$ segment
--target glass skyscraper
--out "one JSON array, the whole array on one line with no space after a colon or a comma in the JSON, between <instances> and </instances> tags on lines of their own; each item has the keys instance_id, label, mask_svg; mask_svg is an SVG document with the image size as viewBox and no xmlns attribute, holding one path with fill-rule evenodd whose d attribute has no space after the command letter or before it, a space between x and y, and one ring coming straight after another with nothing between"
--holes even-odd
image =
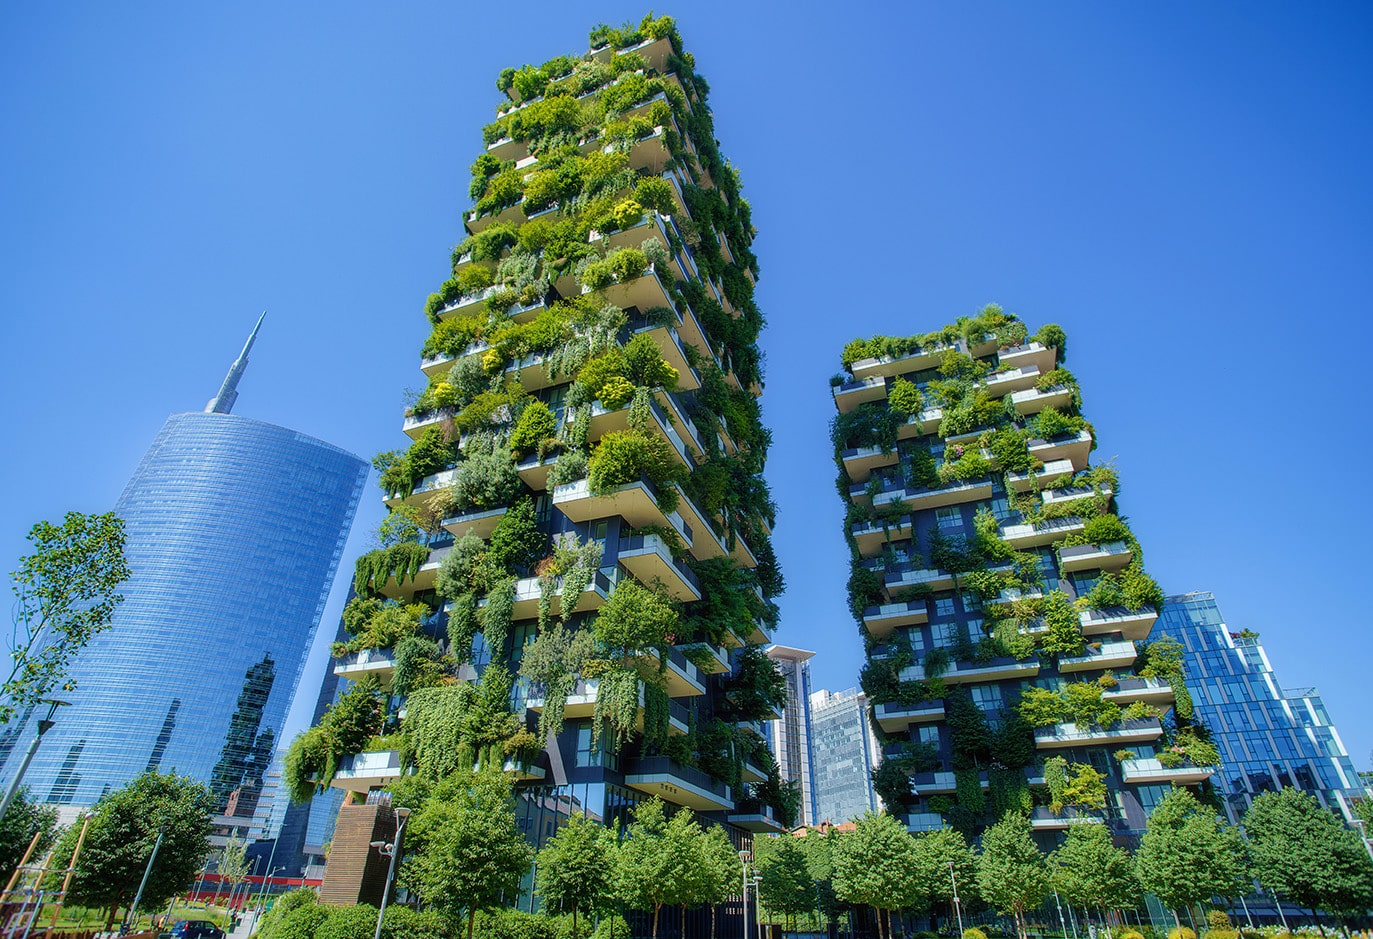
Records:
<instances>
[{"instance_id":1,"label":"glass skyscraper","mask_svg":"<svg viewBox=\"0 0 1373 939\"><path fill-rule=\"evenodd\" d=\"M114 507L127 526L127 558L133 573L111 627L92 641L71 669L76 686L55 727L47 735L24 779L35 801L86 806L146 770L177 771L210 784L222 809L232 801L233 814L252 817L263 777L274 751L311 639L320 620L368 472L368 465L355 455L292 430L229 413L252 340L252 336L206 411L170 415ZM4 775L12 772L33 729L21 725L10 738Z\"/></svg>"},{"instance_id":2,"label":"glass skyscraper","mask_svg":"<svg viewBox=\"0 0 1373 939\"><path fill-rule=\"evenodd\" d=\"M1168 635L1184 644L1188 682L1198 715L1210 729L1223 760L1214 780L1231 821L1237 822L1254 797L1260 792L1295 786L1312 795L1343 818L1350 819L1350 800L1363 797L1364 787L1315 688L1282 689L1257 634L1249 631L1232 632L1226 625L1211 592L1194 592L1168 598L1150 638Z\"/></svg>"},{"instance_id":3,"label":"glass skyscraper","mask_svg":"<svg viewBox=\"0 0 1373 939\"><path fill-rule=\"evenodd\" d=\"M810 751L812 766L812 784L810 813L814 825L826 821L842 823L879 808L870 775L880 761L880 750L868 716L866 695L853 689L835 693L820 689L809 696L811 734Z\"/></svg>"}]
</instances>

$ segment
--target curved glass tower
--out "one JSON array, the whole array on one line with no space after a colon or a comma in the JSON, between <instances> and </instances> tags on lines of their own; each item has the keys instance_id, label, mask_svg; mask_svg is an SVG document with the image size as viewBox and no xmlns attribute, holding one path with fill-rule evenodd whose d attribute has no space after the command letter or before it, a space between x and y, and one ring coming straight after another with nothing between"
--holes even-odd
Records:
<instances>
[{"instance_id":1,"label":"curved glass tower","mask_svg":"<svg viewBox=\"0 0 1373 939\"><path fill-rule=\"evenodd\" d=\"M222 808L232 795L239 815L250 814L285 718L312 636L319 623L368 471L367 463L352 454L296 431L229 413L252 338L204 413L181 413L170 416L128 483L114 510L126 523L128 561L133 571L111 628L92 641L71 670L77 688L65 695L72 703L45 738L24 780L34 800L85 806L149 768L188 774L211 785ZM28 742L27 727L9 743ZM15 753L4 770L7 777L19 758Z\"/></svg>"}]
</instances>

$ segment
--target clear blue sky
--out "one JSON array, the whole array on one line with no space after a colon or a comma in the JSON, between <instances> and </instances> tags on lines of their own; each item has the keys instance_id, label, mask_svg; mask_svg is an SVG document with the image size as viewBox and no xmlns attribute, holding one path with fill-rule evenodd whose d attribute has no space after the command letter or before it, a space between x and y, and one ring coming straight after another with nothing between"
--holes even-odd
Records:
<instances>
[{"instance_id":1,"label":"clear blue sky","mask_svg":"<svg viewBox=\"0 0 1373 939\"><path fill-rule=\"evenodd\" d=\"M853 686L862 651L844 602L845 554L827 433L830 376L844 342L858 334L919 332L996 300L1031 323L1062 323L1104 457L1116 457L1127 512L1166 591L1213 589L1231 626L1260 632L1286 685L1318 685L1358 766L1369 765L1370 562L1362 502L1372 482L1367 417L1373 200L1373 9L1359 4L749 4L699 0L672 12L712 87L718 134L754 205L768 364L765 412L776 438L768 473L781 511L776 541L789 585L779 641L816 650L816 686ZM583 49L590 25L638 18L646 9L619 1L595 4L8 4L0 15L0 413L6 431L0 557L11 570L35 519L108 508L168 412L203 407L260 309L269 312L236 412L296 428L366 455L401 444L402 388L419 385L424 298L444 277L483 123L492 118L499 69ZM363 509L345 563L364 550L381 509L374 499Z\"/></svg>"}]
</instances>

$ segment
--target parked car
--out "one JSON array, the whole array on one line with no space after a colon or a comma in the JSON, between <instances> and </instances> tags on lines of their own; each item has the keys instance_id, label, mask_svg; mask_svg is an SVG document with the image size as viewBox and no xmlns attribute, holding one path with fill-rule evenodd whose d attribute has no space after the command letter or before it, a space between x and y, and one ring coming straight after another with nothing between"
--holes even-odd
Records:
<instances>
[{"instance_id":1,"label":"parked car","mask_svg":"<svg viewBox=\"0 0 1373 939\"><path fill-rule=\"evenodd\" d=\"M176 922L168 934L171 939L225 939L225 932L210 921L200 920L182 920Z\"/></svg>"}]
</instances>

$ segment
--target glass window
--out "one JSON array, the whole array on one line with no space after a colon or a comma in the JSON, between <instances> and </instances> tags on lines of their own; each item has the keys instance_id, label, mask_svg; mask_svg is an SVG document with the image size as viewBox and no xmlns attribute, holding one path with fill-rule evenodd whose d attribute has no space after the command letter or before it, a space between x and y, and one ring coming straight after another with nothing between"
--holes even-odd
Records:
<instances>
[{"instance_id":1,"label":"glass window","mask_svg":"<svg viewBox=\"0 0 1373 939\"><path fill-rule=\"evenodd\" d=\"M958 623L936 623L931 628L934 646L938 648L949 648L959 643L960 629Z\"/></svg>"},{"instance_id":2,"label":"glass window","mask_svg":"<svg viewBox=\"0 0 1373 939\"><path fill-rule=\"evenodd\" d=\"M952 597L944 597L935 600L935 608L936 616L945 617L954 615L954 603Z\"/></svg>"},{"instance_id":3,"label":"glass window","mask_svg":"<svg viewBox=\"0 0 1373 939\"><path fill-rule=\"evenodd\" d=\"M936 509L936 519L938 527L941 531L963 530L964 524L960 506L944 506Z\"/></svg>"},{"instance_id":4,"label":"glass window","mask_svg":"<svg viewBox=\"0 0 1373 939\"><path fill-rule=\"evenodd\" d=\"M928 724L919 726L918 736L918 740L922 743L928 744L937 747L940 741L939 729L937 725L931 725Z\"/></svg>"}]
</instances>

